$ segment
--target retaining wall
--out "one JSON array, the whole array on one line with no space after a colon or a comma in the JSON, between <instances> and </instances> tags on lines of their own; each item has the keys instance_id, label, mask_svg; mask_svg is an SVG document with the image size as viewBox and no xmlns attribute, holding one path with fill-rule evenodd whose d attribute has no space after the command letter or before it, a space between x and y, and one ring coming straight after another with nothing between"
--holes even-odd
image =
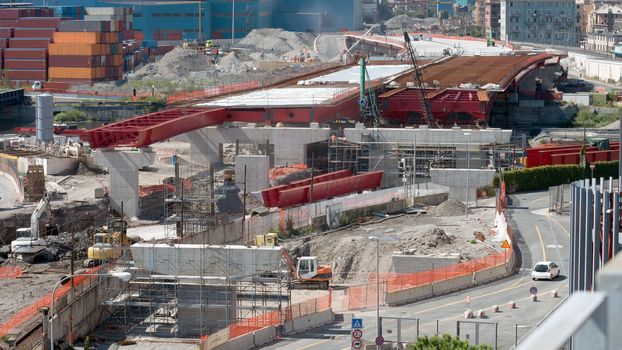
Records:
<instances>
[{"instance_id":1,"label":"retaining wall","mask_svg":"<svg viewBox=\"0 0 622 350\"><path fill-rule=\"evenodd\" d=\"M294 334L334 322L335 317L333 311L330 309L320 312L311 314L290 320L285 322L283 326L283 334L288 335Z\"/></svg>"},{"instance_id":2,"label":"retaining wall","mask_svg":"<svg viewBox=\"0 0 622 350\"><path fill-rule=\"evenodd\" d=\"M255 348L272 342L276 337L276 333L277 329L276 326L269 326L237 337L229 340L228 337L228 328L222 330L209 336L207 341L202 343L199 348L202 350L243 350Z\"/></svg>"},{"instance_id":3,"label":"retaining wall","mask_svg":"<svg viewBox=\"0 0 622 350\"><path fill-rule=\"evenodd\" d=\"M462 276L451 278L446 280L424 285L409 288L395 292L385 293L385 304L389 306L393 306L405 304L428 298L453 292L471 287L475 285L485 283L506 277L514 273L515 256L513 253L506 264L501 265Z\"/></svg>"}]
</instances>

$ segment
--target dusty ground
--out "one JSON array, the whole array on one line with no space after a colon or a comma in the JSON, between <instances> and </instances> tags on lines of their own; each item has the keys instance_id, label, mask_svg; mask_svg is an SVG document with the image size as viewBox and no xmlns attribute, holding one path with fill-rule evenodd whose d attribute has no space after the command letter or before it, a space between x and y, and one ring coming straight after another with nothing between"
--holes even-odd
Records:
<instances>
[{"instance_id":1,"label":"dusty ground","mask_svg":"<svg viewBox=\"0 0 622 350\"><path fill-rule=\"evenodd\" d=\"M17 312L53 290L55 284L60 280L61 272L49 272L50 264L38 264L30 266L28 271L18 278L0 278L0 308L0 324L6 321Z\"/></svg>"},{"instance_id":2,"label":"dusty ground","mask_svg":"<svg viewBox=\"0 0 622 350\"><path fill-rule=\"evenodd\" d=\"M417 255L444 254L460 254L461 260L468 260L490 254L490 248L480 244L473 244L468 242L474 238L474 232L482 232L488 241L492 236L490 232L494 218L494 209L470 209L470 220L465 222L463 205L445 205L429 209L431 214L417 216L409 215L391 219L378 223L373 223L314 237L310 241L310 254L319 258L320 264L333 265L333 284L355 284L367 282L369 273L375 272L376 246L368 237L379 234L395 241L380 243L380 272L391 272L391 256L394 251ZM301 238L287 242L286 247L299 246L305 239ZM433 216L439 212L449 216Z\"/></svg>"}]
</instances>

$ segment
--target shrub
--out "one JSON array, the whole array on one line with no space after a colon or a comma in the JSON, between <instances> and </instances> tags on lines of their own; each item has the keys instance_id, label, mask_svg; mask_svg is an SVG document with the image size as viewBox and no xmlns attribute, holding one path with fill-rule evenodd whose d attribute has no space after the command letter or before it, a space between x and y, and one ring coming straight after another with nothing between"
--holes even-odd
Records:
<instances>
[{"instance_id":1,"label":"shrub","mask_svg":"<svg viewBox=\"0 0 622 350\"><path fill-rule=\"evenodd\" d=\"M409 347L410 350L488 350L493 348L489 345L470 345L467 340L463 340L457 337L453 337L447 333L442 335L435 335L431 337L425 336L419 337L415 343Z\"/></svg>"},{"instance_id":2,"label":"shrub","mask_svg":"<svg viewBox=\"0 0 622 350\"><path fill-rule=\"evenodd\" d=\"M552 186L570 183L574 181L591 177L591 171L589 168L585 169L580 165L572 164L574 165L556 165L535 167L503 172L502 176L506 184L506 189L507 193L527 192L547 189ZM618 177L618 161L613 161L609 162L595 162L594 177L599 178ZM499 177L497 174L494 181L496 187L499 183Z\"/></svg>"},{"instance_id":3,"label":"shrub","mask_svg":"<svg viewBox=\"0 0 622 350\"><path fill-rule=\"evenodd\" d=\"M82 111L73 109L73 110L64 111L59 113L54 116L54 121L59 123L72 122L78 122L87 121L88 119L87 115L83 112Z\"/></svg>"}]
</instances>

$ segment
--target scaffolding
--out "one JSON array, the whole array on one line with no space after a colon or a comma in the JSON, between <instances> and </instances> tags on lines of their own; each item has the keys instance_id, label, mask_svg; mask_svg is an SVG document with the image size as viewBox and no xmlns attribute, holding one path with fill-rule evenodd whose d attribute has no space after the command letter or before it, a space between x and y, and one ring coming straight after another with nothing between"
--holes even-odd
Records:
<instances>
[{"instance_id":1,"label":"scaffolding","mask_svg":"<svg viewBox=\"0 0 622 350\"><path fill-rule=\"evenodd\" d=\"M213 166L201 164L173 155L172 160L175 167L175 177L165 182L164 219L167 229L173 232L167 232L167 237L182 237L192 235L204 231L210 227L214 227L226 222L226 214L217 213L215 204L220 197L214 195L214 181Z\"/></svg>"},{"instance_id":2,"label":"scaffolding","mask_svg":"<svg viewBox=\"0 0 622 350\"><path fill-rule=\"evenodd\" d=\"M281 324L287 317L286 313L291 305L291 296L290 292L291 276L283 260L280 267L272 273L261 273L245 275L233 275L228 272L234 271L237 263L230 255L224 254L222 259L208 261L207 254L203 253L198 264L202 269L195 275L162 275L130 265L133 278L125 287L119 287L123 284L108 284L102 298L102 304L109 312L109 316L100 328L102 337L129 336L139 336L185 338L196 338L208 335L244 320L258 319L277 310ZM154 263L162 264L171 263L169 257L158 253L154 244L148 252ZM208 268L216 268L224 272L221 276L210 276L205 273ZM209 246L203 245L203 252Z\"/></svg>"}]
</instances>

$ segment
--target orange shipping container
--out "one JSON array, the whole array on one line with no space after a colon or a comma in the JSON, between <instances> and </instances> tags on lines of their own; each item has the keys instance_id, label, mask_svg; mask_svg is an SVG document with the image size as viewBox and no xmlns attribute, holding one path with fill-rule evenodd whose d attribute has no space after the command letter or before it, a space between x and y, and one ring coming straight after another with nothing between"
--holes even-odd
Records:
<instances>
[{"instance_id":1,"label":"orange shipping container","mask_svg":"<svg viewBox=\"0 0 622 350\"><path fill-rule=\"evenodd\" d=\"M49 44L48 49L49 55L66 55L91 56L107 54L103 52L105 45L99 44L72 43L71 43L56 43L52 44Z\"/></svg>"},{"instance_id":2,"label":"orange shipping container","mask_svg":"<svg viewBox=\"0 0 622 350\"><path fill-rule=\"evenodd\" d=\"M62 67L49 67L48 72L48 78L51 79L96 79L105 77L105 69L100 67L94 68L88 68Z\"/></svg>"}]
</instances>

